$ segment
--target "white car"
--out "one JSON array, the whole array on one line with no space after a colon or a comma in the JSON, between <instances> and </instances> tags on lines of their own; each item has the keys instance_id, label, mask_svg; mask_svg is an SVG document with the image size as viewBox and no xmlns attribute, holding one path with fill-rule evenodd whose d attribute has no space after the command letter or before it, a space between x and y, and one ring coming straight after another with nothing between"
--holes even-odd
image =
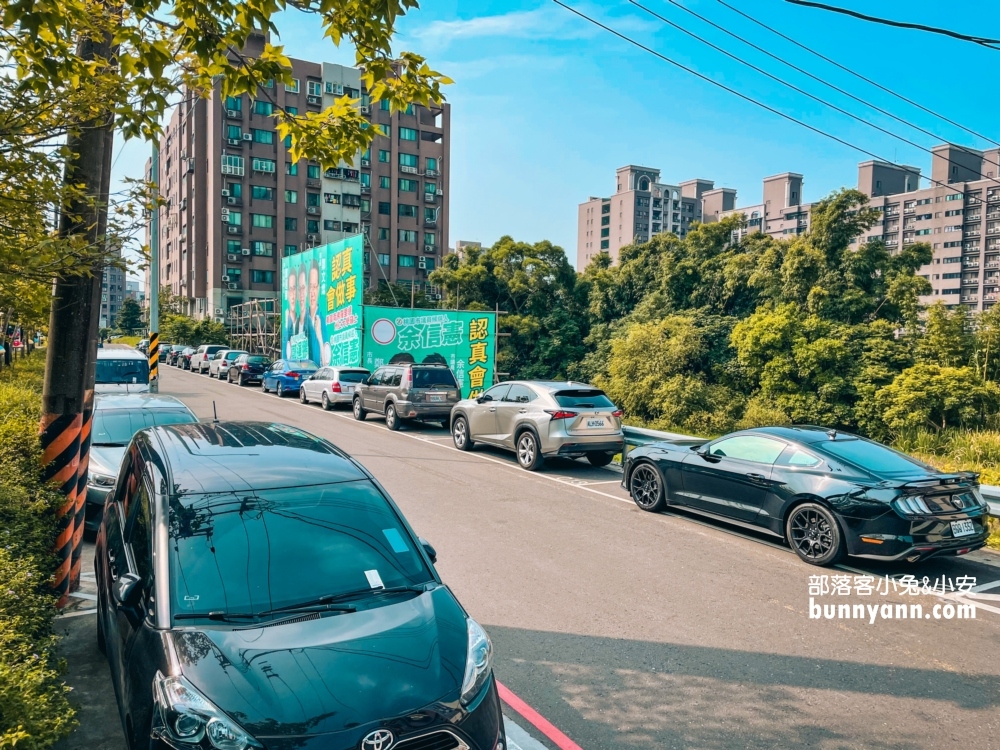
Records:
<instances>
[{"instance_id":1,"label":"white car","mask_svg":"<svg viewBox=\"0 0 1000 750\"><path fill-rule=\"evenodd\" d=\"M149 390L149 366L147 357L137 350L121 348L102 348L97 349L97 357L95 379L95 393L141 393Z\"/></svg>"},{"instance_id":2,"label":"white car","mask_svg":"<svg viewBox=\"0 0 1000 750\"><path fill-rule=\"evenodd\" d=\"M228 377L229 368L238 357L243 354L248 354L248 352L241 350L233 350L223 349L217 353L209 363L209 376L221 379Z\"/></svg>"},{"instance_id":3,"label":"white car","mask_svg":"<svg viewBox=\"0 0 1000 750\"><path fill-rule=\"evenodd\" d=\"M228 349L228 347L220 345L200 345L191 357L190 364L190 371L202 374L207 372L211 360L214 355L220 351Z\"/></svg>"},{"instance_id":4,"label":"white car","mask_svg":"<svg viewBox=\"0 0 1000 750\"><path fill-rule=\"evenodd\" d=\"M305 404L314 401L320 402L325 410L329 410L336 404L351 404L356 384L361 382L371 374L369 370L362 368L338 367L324 367L317 371L308 378L302 382L299 393L301 402Z\"/></svg>"}]
</instances>

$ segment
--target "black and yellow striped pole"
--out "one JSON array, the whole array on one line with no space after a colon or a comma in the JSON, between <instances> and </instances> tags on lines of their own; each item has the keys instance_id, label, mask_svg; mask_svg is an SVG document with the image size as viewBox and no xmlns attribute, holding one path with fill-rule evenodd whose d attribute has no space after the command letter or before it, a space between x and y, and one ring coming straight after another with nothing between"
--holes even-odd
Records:
<instances>
[{"instance_id":1,"label":"black and yellow striped pole","mask_svg":"<svg viewBox=\"0 0 1000 750\"><path fill-rule=\"evenodd\" d=\"M158 332L151 331L149 335L148 358L149 356L149 383L151 392L158 392L158 386L159 339Z\"/></svg>"},{"instance_id":2,"label":"black and yellow striped pole","mask_svg":"<svg viewBox=\"0 0 1000 750\"><path fill-rule=\"evenodd\" d=\"M158 393L159 329L159 240L158 193L159 171L159 158L158 139L153 139L151 162L151 180L153 184L151 220L150 227L150 288L146 290L149 303L149 392Z\"/></svg>"}]
</instances>

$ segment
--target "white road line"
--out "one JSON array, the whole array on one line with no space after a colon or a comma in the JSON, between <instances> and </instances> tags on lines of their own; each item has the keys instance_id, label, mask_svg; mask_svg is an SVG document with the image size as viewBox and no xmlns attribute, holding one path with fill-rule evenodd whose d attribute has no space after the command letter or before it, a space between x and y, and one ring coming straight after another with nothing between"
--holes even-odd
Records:
<instances>
[{"instance_id":1,"label":"white road line","mask_svg":"<svg viewBox=\"0 0 1000 750\"><path fill-rule=\"evenodd\" d=\"M97 608L89 608L74 611L62 614L56 616L55 619L62 619L81 616L93 614L97 612Z\"/></svg>"},{"instance_id":2,"label":"white road line","mask_svg":"<svg viewBox=\"0 0 1000 750\"><path fill-rule=\"evenodd\" d=\"M986 591L993 588L1000 587L1000 580L997 580L984 584L973 587L969 592L976 593Z\"/></svg>"},{"instance_id":3,"label":"white road line","mask_svg":"<svg viewBox=\"0 0 1000 750\"><path fill-rule=\"evenodd\" d=\"M507 737L509 750L546 750L542 744L530 736L527 732L505 715L503 718Z\"/></svg>"},{"instance_id":4,"label":"white road line","mask_svg":"<svg viewBox=\"0 0 1000 750\"><path fill-rule=\"evenodd\" d=\"M74 592L69 594L69 596L81 599L92 601L97 601L97 597L95 594L91 594L82 592Z\"/></svg>"}]
</instances>

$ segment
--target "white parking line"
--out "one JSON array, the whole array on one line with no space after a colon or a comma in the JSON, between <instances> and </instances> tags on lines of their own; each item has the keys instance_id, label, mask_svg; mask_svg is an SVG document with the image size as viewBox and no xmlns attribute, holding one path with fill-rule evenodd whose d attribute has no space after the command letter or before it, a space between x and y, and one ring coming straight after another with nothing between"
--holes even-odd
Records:
<instances>
[{"instance_id":1,"label":"white parking line","mask_svg":"<svg viewBox=\"0 0 1000 750\"><path fill-rule=\"evenodd\" d=\"M509 750L547 750L542 744L530 736L527 732L505 715L503 718L508 744Z\"/></svg>"},{"instance_id":2,"label":"white parking line","mask_svg":"<svg viewBox=\"0 0 1000 750\"><path fill-rule=\"evenodd\" d=\"M996 580L991 582L973 587L970 591L973 593L977 593L995 588L1000 587L1000 580Z\"/></svg>"},{"instance_id":3,"label":"white parking line","mask_svg":"<svg viewBox=\"0 0 1000 750\"><path fill-rule=\"evenodd\" d=\"M69 594L69 596L74 597L80 599L92 601L97 601L97 597L95 594L91 594L82 592L74 592Z\"/></svg>"},{"instance_id":4,"label":"white parking line","mask_svg":"<svg viewBox=\"0 0 1000 750\"><path fill-rule=\"evenodd\" d=\"M56 615L55 619L62 619L81 616L93 614L97 612L97 608L89 608L74 611L62 614Z\"/></svg>"}]
</instances>

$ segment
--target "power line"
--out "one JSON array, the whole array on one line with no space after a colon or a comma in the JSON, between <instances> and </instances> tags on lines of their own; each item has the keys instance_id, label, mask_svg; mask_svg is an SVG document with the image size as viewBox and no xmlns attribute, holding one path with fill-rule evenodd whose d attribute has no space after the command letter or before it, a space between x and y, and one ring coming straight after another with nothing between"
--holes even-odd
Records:
<instances>
[{"instance_id":1,"label":"power line","mask_svg":"<svg viewBox=\"0 0 1000 750\"><path fill-rule=\"evenodd\" d=\"M594 25L664 61L687 72L696 77L769 112L847 147L895 167L905 170L904 166L807 123L740 92L664 55L593 18L559 0L551 0L556 4ZM941 187L958 192L956 188L934 179L921 175L925 179Z\"/></svg>"},{"instance_id":2,"label":"power line","mask_svg":"<svg viewBox=\"0 0 1000 750\"><path fill-rule=\"evenodd\" d=\"M786 61L773 53L748 40L673 0L665 0L669 3L715 28L790 68L864 105L905 125L921 132L939 141L948 140L918 125L912 123L835 85L830 83L802 68ZM857 116L850 116L932 154L934 152L880 128ZM690 32L664 19L633 0L629 0L630 3L671 25L693 36ZM977 156L974 150L955 144L958 148L971 155ZM1000 167L998 163L985 160L989 166ZM694 37L717 49L720 49L698 37ZM981 171L980 178L988 178ZM723 50L719 50L732 57L734 56ZM950 163L955 164L951 159L946 159ZM828 102L822 102L832 107ZM790 85L782 81L786 85Z\"/></svg>"},{"instance_id":3,"label":"power line","mask_svg":"<svg viewBox=\"0 0 1000 750\"><path fill-rule=\"evenodd\" d=\"M960 124L924 106L913 100L908 98L832 59L816 51L793 38L779 31L737 8L722 0L715 0L726 8L768 31L845 72L914 107L972 135L1000 147L1000 142Z\"/></svg>"},{"instance_id":4,"label":"power line","mask_svg":"<svg viewBox=\"0 0 1000 750\"><path fill-rule=\"evenodd\" d=\"M964 34L943 28L913 23L896 21L868 15L847 9L807 0L784 0L787 2L797 5L816 8L853 17L870 22L901 28L918 30L947 36L980 45L990 49L1000 51L1000 47L994 46L1000 44L1000 39L995 39Z\"/></svg>"}]
</instances>

